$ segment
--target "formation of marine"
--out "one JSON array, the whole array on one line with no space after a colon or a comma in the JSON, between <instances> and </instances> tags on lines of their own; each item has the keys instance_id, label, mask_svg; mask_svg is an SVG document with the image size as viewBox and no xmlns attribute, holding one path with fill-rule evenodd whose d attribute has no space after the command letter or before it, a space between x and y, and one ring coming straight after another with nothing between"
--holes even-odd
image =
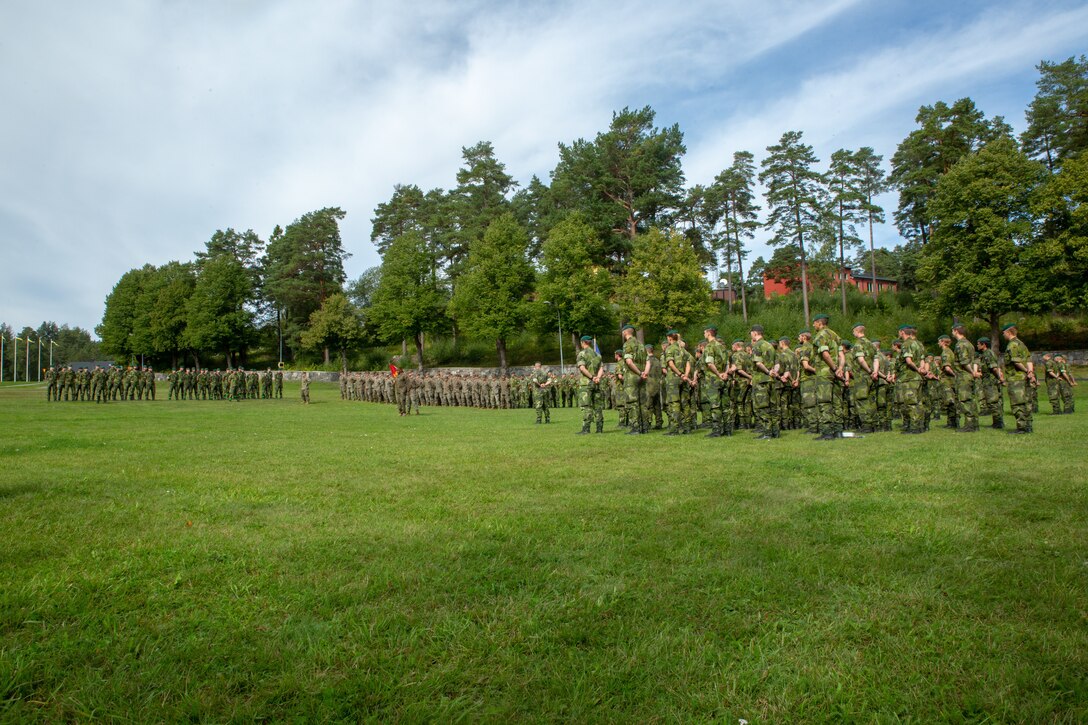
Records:
<instances>
[{"instance_id":1,"label":"formation of marine","mask_svg":"<svg viewBox=\"0 0 1088 725\"><path fill-rule=\"evenodd\" d=\"M533 408L538 403L545 403L550 407L574 407L577 389L575 374L561 375L545 373L552 382L547 388L542 390L530 382L531 376L514 375L502 376L492 373L475 373L401 370L395 377L387 372L350 372L339 377L341 400L396 404L403 407L404 415L422 405L446 407L470 407L491 409Z\"/></svg>"},{"instance_id":2,"label":"formation of marine","mask_svg":"<svg viewBox=\"0 0 1088 725\"><path fill-rule=\"evenodd\" d=\"M249 399L270 399L283 397L283 372L269 368L262 372L237 368L224 371L199 368L179 368L169 372L166 376L168 391L168 400L218 400L237 401Z\"/></svg>"},{"instance_id":3,"label":"formation of marine","mask_svg":"<svg viewBox=\"0 0 1088 725\"><path fill-rule=\"evenodd\" d=\"M44 373L47 401L88 402L103 403L113 401L155 400L156 390L155 374L151 368L131 366L124 368L117 366L74 369L70 366L48 367Z\"/></svg>"},{"instance_id":4,"label":"formation of marine","mask_svg":"<svg viewBox=\"0 0 1088 725\"><path fill-rule=\"evenodd\" d=\"M602 431L605 400L611 396L619 413L619 426L636 435L665 427L667 435L686 435L700 428L709 430L707 437L731 436L738 430L753 430L760 439L778 439L784 430L803 430L825 441L838 438L848 431L864 434L891 431L897 418L902 433L919 434L929 430L932 421L946 419L945 427L966 433L979 431L979 416L990 416L994 429L1005 429L1004 396L1008 395L1017 434L1032 433L1032 415L1038 411L1037 380L1031 356L1012 324L1002 329L1007 351L1000 363L988 338L968 341L965 326L958 324L938 340L938 351L927 353L913 325L902 325L889 351L879 340L868 339L864 323L854 324L849 340L832 331L829 315L816 315L812 330L802 330L795 338L766 339L761 325L752 325L749 340L719 341L715 326L705 328L704 337L691 351L677 330L669 330L659 349L639 342L631 325L623 328L624 346L615 351L615 372L604 374L601 358L590 348L591 336L583 337L577 363L583 423L579 434ZM1053 413L1072 413L1075 382L1062 356L1047 356L1045 374Z\"/></svg>"}]
</instances>

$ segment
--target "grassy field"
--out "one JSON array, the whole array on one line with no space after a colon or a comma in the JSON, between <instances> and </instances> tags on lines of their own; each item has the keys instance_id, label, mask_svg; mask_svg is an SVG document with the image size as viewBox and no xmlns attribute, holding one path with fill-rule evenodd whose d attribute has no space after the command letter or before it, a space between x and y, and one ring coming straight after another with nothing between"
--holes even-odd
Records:
<instances>
[{"instance_id":1,"label":"grassy field","mask_svg":"<svg viewBox=\"0 0 1088 725\"><path fill-rule=\"evenodd\" d=\"M555 410L550 427L532 425L532 412L435 409L402 420L392 407L340 402L334 386L313 385L314 405L287 401L46 404L41 387L0 388L0 720L122 720L683 721L1088 722L1088 402L1074 416L1037 416L1033 437L987 430L969 437L938 429L925 436L880 435L826 443L792 431L780 440L624 437L609 413L605 435L576 437L578 411Z\"/></svg>"}]
</instances>

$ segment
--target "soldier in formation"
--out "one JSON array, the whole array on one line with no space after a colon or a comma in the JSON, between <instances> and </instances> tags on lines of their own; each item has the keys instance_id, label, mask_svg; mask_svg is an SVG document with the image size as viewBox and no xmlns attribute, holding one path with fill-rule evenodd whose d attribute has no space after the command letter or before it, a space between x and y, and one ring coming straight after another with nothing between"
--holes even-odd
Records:
<instances>
[{"instance_id":1,"label":"soldier in formation","mask_svg":"<svg viewBox=\"0 0 1088 725\"><path fill-rule=\"evenodd\" d=\"M106 368L97 365L93 370L82 368L76 370L69 366L47 368L45 373L47 401L84 402L106 403L111 401L154 400L156 391L155 374L150 367L131 366L124 368L113 366Z\"/></svg>"}]
</instances>

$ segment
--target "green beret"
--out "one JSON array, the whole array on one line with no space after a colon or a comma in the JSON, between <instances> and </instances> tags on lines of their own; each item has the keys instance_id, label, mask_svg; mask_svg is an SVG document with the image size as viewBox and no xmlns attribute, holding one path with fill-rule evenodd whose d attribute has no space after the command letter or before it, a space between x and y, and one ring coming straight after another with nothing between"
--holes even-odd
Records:
<instances>
[{"instance_id":1,"label":"green beret","mask_svg":"<svg viewBox=\"0 0 1088 725\"><path fill-rule=\"evenodd\" d=\"M977 339L977 343L983 343L988 345L992 343L991 342L990 338L986 337L980 337Z\"/></svg>"},{"instance_id":2,"label":"green beret","mask_svg":"<svg viewBox=\"0 0 1088 725\"><path fill-rule=\"evenodd\" d=\"M829 315L822 313L813 316L813 321L823 320L827 321L830 319Z\"/></svg>"},{"instance_id":3,"label":"green beret","mask_svg":"<svg viewBox=\"0 0 1088 725\"><path fill-rule=\"evenodd\" d=\"M941 335L937 338L939 342L940 341L943 340L950 341L950 337L947 335Z\"/></svg>"},{"instance_id":4,"label":"green beret","mask_svg":"<svg viewBox=\"0 0 1088 725\"><path fill-rule=\"evenodd\" d=\"M803 329L798 333L799 337L801 335L811 335L811 331L807 329Z\"/></svg>"},{"instance_id":5,"label":"green beret","mask_svg":"<svg viewBox=\"0 0 1088 725\"><path fill-rule=\"evenodd\" d=\"M966 327L964 323L960 322L956 322L956 323L952 325L952 330L966 330Z\"/></svg>"},{"instance_id":6,"label":"green beret","mask_svg":"<svg viewBox=\"0 0 1088 725\"><path fill-rule=\"evenodd\" d=\"M1002 327L1002 332L1006 331L1012 328L1016 328L1017 327L1016 323L1010 323Z\"/></svg>"},{"instance_id":7,"label":"green beret","mask_svg":"<svg viewBox=\"0 0 1088 725\"><path fill-rule=\"evenodd\" d=\"M678 336L679 332L675 329L670 329L666 332L666 336Z\"/></svg>"},{"instance_id":8,"label":"green beret","mask_svg":"<svg viewBox=\"0 0 1088 725\"><path fill-rule=\"evenodd\" d=\"M617 349L614 354L618 355L622 355L623 354L623 350L621 349Z\"/></svg>"},{"instance_id":9,"label":"green beret","mask_svg":"<svg viewBox=\"0 0 1088 725\"><path fill-rule=\"evenodd\" d=\"M739 339L734 339L732 343L733 344L743 344L743 341Z\"/></svg>"},{"instance_id":10,"label":"green beret","mask_svg":"<svg viewBox=\"0 0 1088 725\"><path fill-rule=\"evenodd\" d=\"M629 324L627 324L622 327L621 328L621 332L628 330L628 329L633 330L635 329L633 325Z\"/></svg>"},{"instance_id":11,"label":"green beret","mask_svg":"<svg viewBox=\"0 0 1088 725\"><path fill-rule=\"evenodd\" d=\"M751 326L750 330L754 332L758 332L762 334L764 332L764 328L760 325L759 324L755 324Z\"/></svg>"},{"instance_id":12,"label":"green beret","mask_svg":"<svg viewBox=\"0 0 1088 725\"><path fill-rule=\"evenodd\" d=\"M913 330L916 328L911 324L903 324L897 329L900 331L906 331Z\"/></svg>"},{"instance_id":13,"label":"green beret","mask_svg":"<svg viewBox=\"0 0 1088 725\"><path fill-rule=\"evenodd\" d=\"M580 339L580 341L585 342L592 342L593 340L592 336L587 335L583 335Z\"/></svg>"},{"instance_id":14,"label":"green beret","mask_svg":"<svg viewBox=\"0 0 1088 725\"><path fill-rule=\"evenodd\" d=\"M648 343L644 346L647 351L651 351L654 350L655 345Z\"/></svg>"},{"instance_id":15,"label":"green beret","mask_svg":"<svg viewBox=\"0 0 1088 725\"><path fill-rule=\"evenodd\" d=\"M856 322L851 329L855 329L861 327L865 327L865 323L860 322Z\"/></svg>"},{"instance_id":16,"label":"green beret","mask_svg":"<svg viewBox=\"0 0 1088 725\"><path fill-rule=\"evenodd\" d=\"M711 332L717 333L717 327L713 325L709 325L704 328L704 331L713 331Z\"/></svg>"},{"instance_id":17,"label":"green beret","mask_svg":"<svg viewBox=\"0 0 1088 725\"><path fill-rule=\"evenodd\" d=\"M783 336L778 339L778 342L790 342L790 338Z\"/></svg>"}]
</instances>

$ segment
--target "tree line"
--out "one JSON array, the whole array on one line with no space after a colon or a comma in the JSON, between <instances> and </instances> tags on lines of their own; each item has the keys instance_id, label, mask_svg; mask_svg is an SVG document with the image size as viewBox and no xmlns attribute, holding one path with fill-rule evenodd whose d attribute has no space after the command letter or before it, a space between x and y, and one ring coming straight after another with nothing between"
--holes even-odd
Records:
<instances>
[{"instance_id":1,"label":"tree line","mask_svg":"<svg viewBox=\"0 0 1088 725\"><path fill-rule=\"evenodd\" d=\"M928 313L996 320L1008 312L1083 309L1088 299L1088 157L1088 58L1040 63L1036 94L1026 112L1027 128L1017 139L1001 116L989 118L968 98L922 106L913 131L899 144L887 167L873 148L839 149L823 164L798 130L786 131L757 164L754 153L740 149L710 184L687 185L682 165L686 149L679 125L658 127L653 108L622 109L596 137L558 144L559 160L546 181L534 176L522 189L486 140L464 149L453 188L426 190L405 182L374 210L371 236L382 262L345 285L339 208L311 211L263 241L253 232L217 231L193 261L130 270L111 292L99 331L105 352L116 355L224 355L228 365L243 362L252 345L283 344L288 359L312 350L326 359L368 343L410 341L421 364L428 335L493 339L501 367L506 365L506 340L528 327L546 331L558 320L572 333L613 330L621 320L654 330L697 323L713 312L708 274L738 295L739 313L747 317L747 296L766 274L795 281L809 322L808 291L838 278L845 313L844 267L855 266L919 291ZM893 221L905 241L893 249L876 248L872 229L886 218L876 199L890 189L899 192ZM756 259L745 273L749 247L759 234L776 250L770 260Z\"/></svg>"}]
</instances>

